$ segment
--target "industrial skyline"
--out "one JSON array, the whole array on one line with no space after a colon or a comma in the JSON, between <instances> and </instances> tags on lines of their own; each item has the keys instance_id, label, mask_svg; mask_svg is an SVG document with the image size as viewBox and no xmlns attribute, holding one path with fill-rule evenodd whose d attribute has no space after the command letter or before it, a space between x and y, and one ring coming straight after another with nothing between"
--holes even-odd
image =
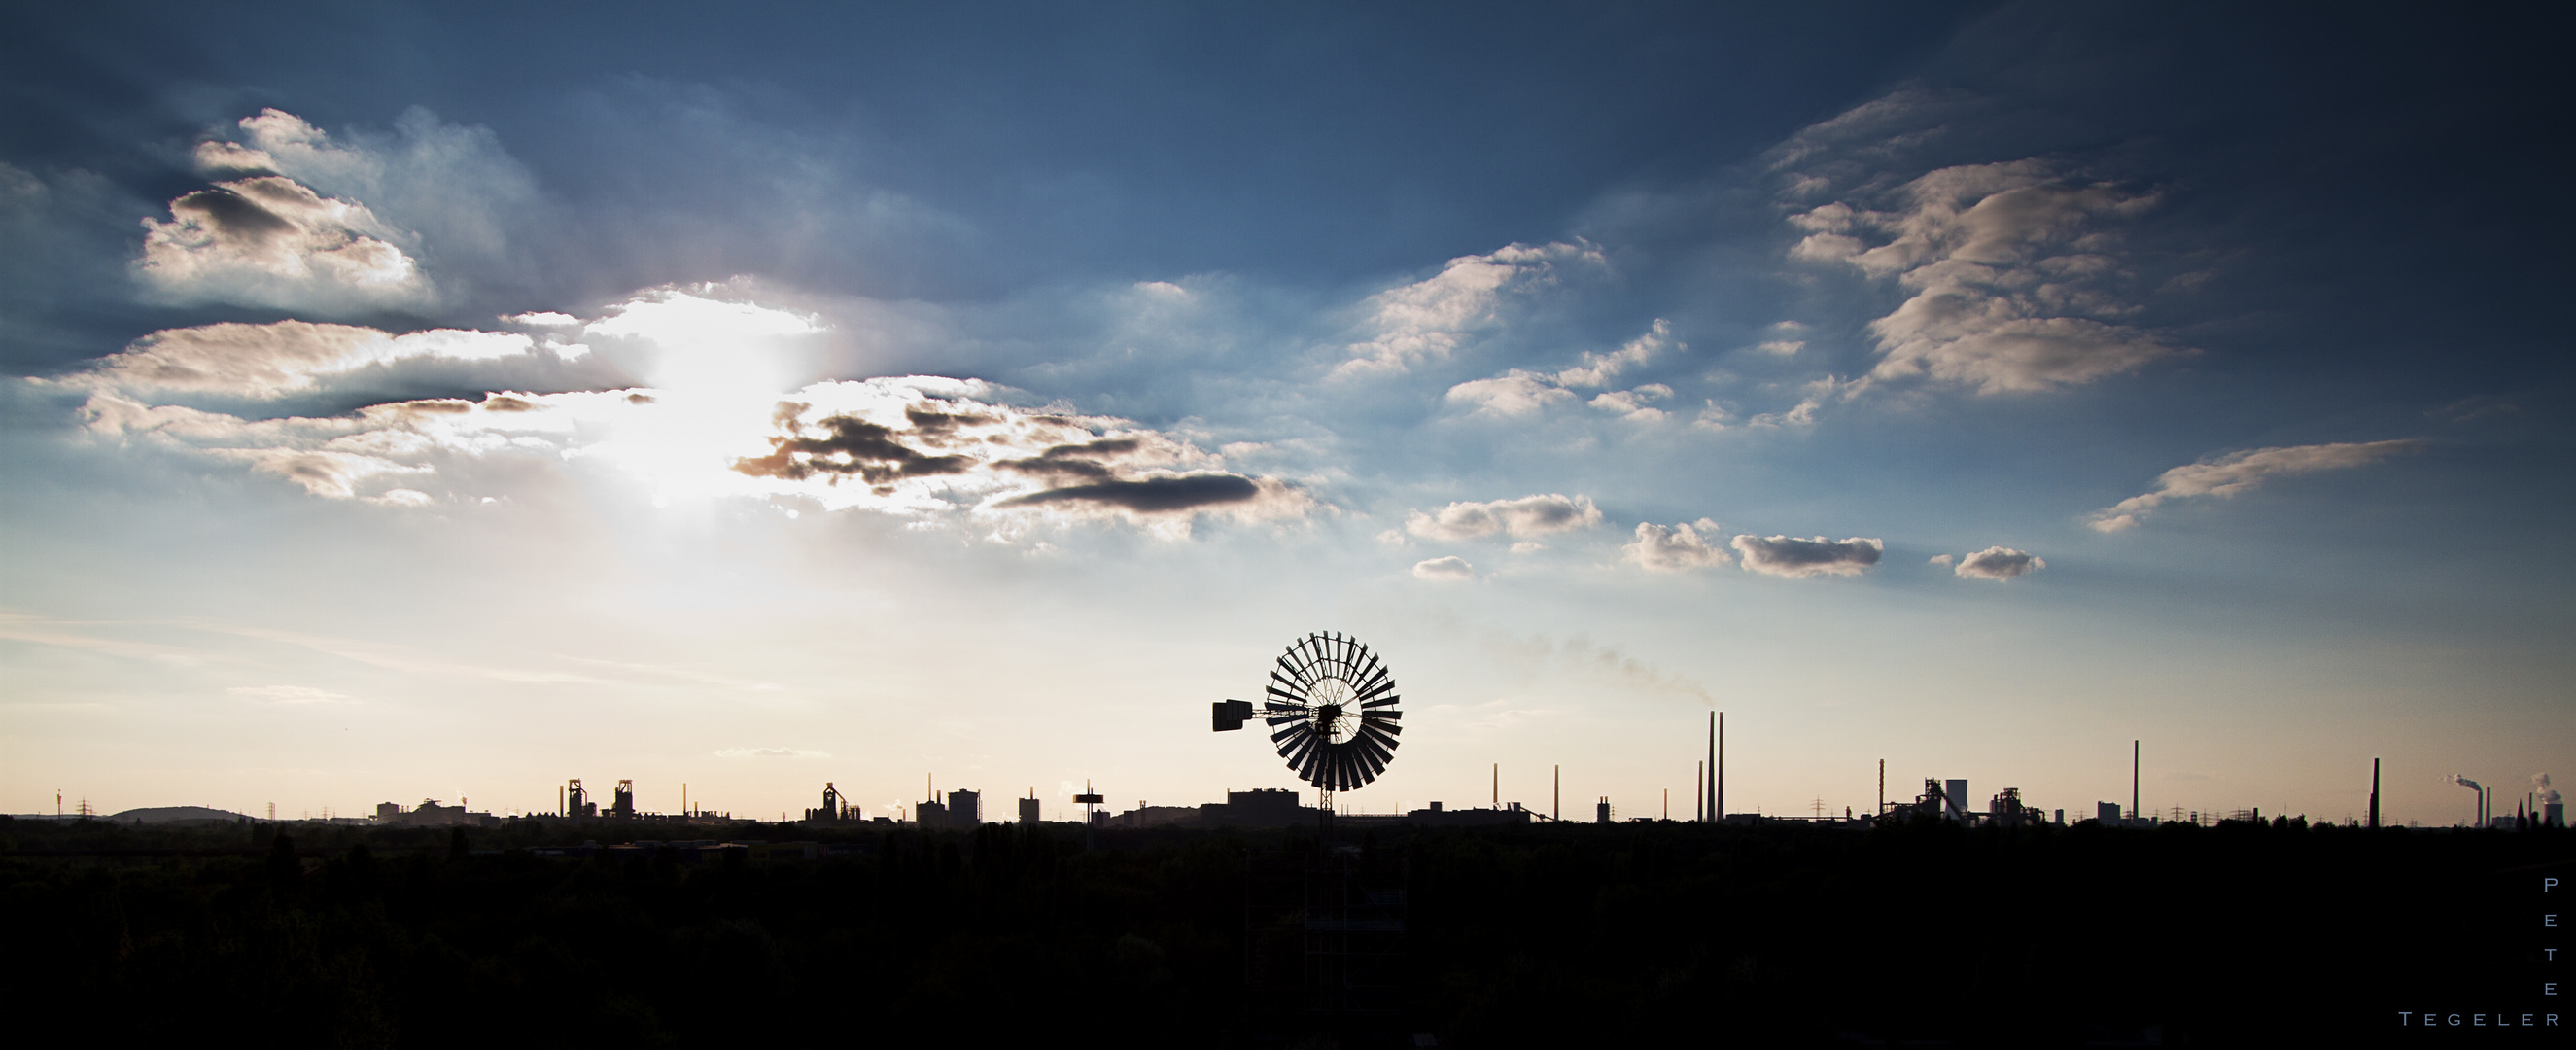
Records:
<instances>
[{"instance_id":1,"label":"industrial skyline","mask_svg":"<svg viewBox=\"0 0 2576 1050\"><path fill-rule=\"evenodd\" d=\"M1528 808L1548 819L1590 819L1596 806L1622 820L1655 818L1703 821L1718 813L1793 819L1864 816L1901 811L1928 798L1949 820L1996 813L2008 795L2011 810L2026 806L2041 819L2068 825L2097 815L2106 820L2212 822L2266 815L2363 826L2484 827L2503 818L2559 813L2563 798L2547 775L2535 775L2519 795L2507 793L2499 810L2494 789L2450 773L2443 782L2477 790L2474 801L2460 812L2407 817L2380 809L2380 761L2374 760L2368 778L2355 780L2359 805L2340 812L2304 810L2243 799L2148 802L2143 792L2144 741L2132 741L2127 799L2045 800L2027 797L2017 785L2006 785L1985 808L1978 806L1973 786L1992 782L1936 776L1920 777L1926 791L1910 797L1901 792L1911 778L1898 777L1899 795L1890 796L1883 759L1878 762L1876 795L1857 802L1814 796L1805 808L1725 808L1724 754L1718 729L1723 713L1711 712L1707 757L1693 766L1691 783L1682 788L1695 806L1674 817L1668 787L1640 806L1603 794L1573 818L1562 818L1563 765L1548 766L1548 805L1538 807L1531 798L1504 794L1501 763L1491 765L1486 809ZM769 822L768 809L706 805L703 787L693 807L686 781L676 786L675 807L660 810L630 778L621 778L605 806L589 796L583 777L558 783L553 806L496 805L476 812L498 820L520 816L589 817L642 814L657 817L704 815L748 822ZM939 790L935 772L925 777L928 798L867 805L832 781L824 782L822 807L777 808L777 822L810 821L827 812L845 812L852 819L916 823L926 809L940 825L1002 822L1002 809L983 817L981 789ZM1344 796L1334 799L1337 814L1393 816L1424 809L1470 809L1476 800L1468 793L1425 799ZM1014 821L1082 822L1075 809L1094 785L1059 796L1041 796L1033 785L1015 802ZM56 792L54 815L95 812L108 817L121 807L94 806L88 796ZM412 807L405 803L379 802L369 806L338 806L339 817L372 813L381 822ZM287 808L295 819L330 819L334 806ZM463 815L470 799L461 793L447 810ZM1116 796L1101 794L1109 806L1097 816L1118 815ZM1202 803L1168 796L1161 804L1194 807ZM441 808L444 798L423 798L420 809ZM1311 807L1320 803L1309 790L1298 804ZM1223 792L1284 790L1257 786ZM1134 809L1145 810L1153 800L1138 798ZM277 805L269 802L267 819L277 819Z\"/></svg>"},{"instance_id":2,"label":"industrial skyline","mask_svg":"<svg viewBox=\"0 0 2576 1050\"><path fill-rule=\"evenodd\" d=\"M2573 757L2576 387L2556 303L2571 280L2560 167L2528 101L2555 96L2564 11L2410 11L2364 20L2299 9L1970 2L1875 8L1049 5L376 5L215 20L184 4L14 5L0 19L0 621L0 810L193 804L357 815L431 796L536 812L565 778L748 815L802 812L825 781L874 816L917 804L923 778L1062 806L1089 782L1117 806L1297 783L1265 749L1207 731L1204 704L1259 697L1281 641L1327 630L1362 638L1403 679L1402 757L1369 782L1365 752L1334 759L1360 810L1449 802L1802 814L1875 804L1878 787L1959 780L2045 808L2364 814L2403 824L2504 815ZM1723 805L1694 786L1717 710L1726 711Z\"/></svg>"}]
</instances>

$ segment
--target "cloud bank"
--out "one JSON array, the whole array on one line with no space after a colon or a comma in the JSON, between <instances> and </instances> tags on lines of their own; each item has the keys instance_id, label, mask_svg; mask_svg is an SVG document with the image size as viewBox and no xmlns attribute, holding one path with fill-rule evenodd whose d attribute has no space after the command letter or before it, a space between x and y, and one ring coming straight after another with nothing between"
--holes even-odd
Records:
<instances>
[{"instance_id":1,"label":"cloud bank","mask_svg":"<svg viewBox=\"0 0 2576 1050\"><path fill-rule=\"evenodd\" d=\"M2422 441L2408 439L2360 443L2341 443L2265 448L2234 452L2205 461L2169 469L2160 475L2153 491L2123 500L2114 506L2095 511L2087 519L2088 526L2108 534L2136 527L2144 517L2170 500L2200 497L2231 497L2259 487L2266 479L2277 476L2365 466L2395 454L2420 449Z\"/></svg>"},{"instance_id":2,"label":"cloud bank","mask_svg":"<svg viewBox=\"0 0 2576 1050\"><path fill-rule=\"evenodd\" d=\"M619 469L663 496L775 498L921 518L978 517L1021 523L1117 520L1179 537L1204 515L1246 522L1301 517L1318 506L1306 493L1278 479L1241 474L1187 440L1122 419L1003 403L1001 389L980 381L918 376L807 384L784 397L743 377L779 373L763 344L816 331L812 317L751 302L709 299L709 288L647 290L586 323L583 332L644 351L663 386L550 393L496 390L479 397L387 401L336 416L255 419L160 401L175 391L269 401L376 364L430 360L468 366L582 350L518 333L441 329L399 334L364 327L289 321L263 325L223 324L160 331L60 382L92 391L81 413L89 433L102 440L144 443L230 462L292 482L311 495L413 509L481 497L480 465L503 459ZM1545 508L1521 508L1515 520L1543 521Z\"/></svg>"},{"instance_id":3,"label":"cloud bank","mask_svg":"<svg viewBox=\"0 0 2576 1050\"><path fill-rule=\"evenodd\" d=\"M312 389L318 379L343 375L371 365L406 360L486 361L534 352L536 341L519 333L442 329L396 334L368 327L287 320L265 324L224 323L158 331L135 341L121 352L100 360L68 381L82 385L139 392L196 392L250 399L271 399Z\"/></svg>"}]
</instances>

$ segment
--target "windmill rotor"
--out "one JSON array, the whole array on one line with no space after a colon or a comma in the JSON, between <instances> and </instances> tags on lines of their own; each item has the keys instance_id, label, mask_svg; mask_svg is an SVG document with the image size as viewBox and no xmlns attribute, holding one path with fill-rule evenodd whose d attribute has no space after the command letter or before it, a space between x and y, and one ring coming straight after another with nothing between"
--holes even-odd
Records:
<instances>
[{"instance_id":1,"label":"windmill rotor","mask_svg":"<svg viewBox=\"0 0 2576 1050\"><path fill-rule=\"evenodd\" d=\"M1362 642L1337 632L1318 632L1288 645L1272 666L1258 717L1269 727L1273 746L1302 780L1329 794L1361 788L1379 776L1391 761L1402 731L1399 698L1390 668ZM1228 700L1214 705L1217 730L1236 729L1253 715L1250 703Z\"/></svg>"}]
</instances>

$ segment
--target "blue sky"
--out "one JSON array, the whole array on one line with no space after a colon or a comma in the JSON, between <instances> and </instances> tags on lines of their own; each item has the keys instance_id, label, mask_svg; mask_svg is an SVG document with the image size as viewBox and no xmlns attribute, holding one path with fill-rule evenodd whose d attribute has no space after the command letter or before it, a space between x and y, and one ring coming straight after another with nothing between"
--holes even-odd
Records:
<instances>
[{"instance_id":1,"label":"blue sky","mask_svg":"<svg viewBox=\"0 0 2576 1050\"><path fill-rule=\"evenodd\" d=\"M940 785L1183 804L1292 780L1254 736L1209 736L1203 703L1254 693L1278 648L1313 629L1355 632L1396 666L1412 732L1359 808L1478 803L1498 761L1508 797L1541 804L1559 764L1569 796L1645 816L1688 788L1705 711L1728 711L1730 809L1869 806L1881 757L1895 797L1936 776L2074 811L2125 795L2127 741L2145 739L2147 806L2353 814L2377 755L2397 819L2462 820L2465 773L2509 800L2568 758L2569 378L2555 302L2568 280L2546 20L2409 10L1873 5L1748 14L1696 6L1018 5L736 10L279 5L216 16L175 4L11 13L0 69L0 411L8 498L0 507L0 792L22 813L72 798L320 813L428 797L544 809L562 778L637 779L648 808L801 809L828 779L885 813Z\"/></svg>"}]
</instances>

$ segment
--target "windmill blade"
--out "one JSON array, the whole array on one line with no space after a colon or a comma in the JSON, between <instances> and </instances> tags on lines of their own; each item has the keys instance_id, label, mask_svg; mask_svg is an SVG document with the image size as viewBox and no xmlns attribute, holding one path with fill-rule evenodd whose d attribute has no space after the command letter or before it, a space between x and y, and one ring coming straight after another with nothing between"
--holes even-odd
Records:
<instances>
[{"instance_id":1,"label":"windmill blade","mask_svg":"<svg viewBox=\"0 0 2576 1050\"><path fill-rule=\"evenodd\" d=\"M1275 745L1286 746L1281 742L1291 738L1313 735L1311 725L1303 720L1291 722L1269 735Z\"/></svg>"},{"instance_id":2,"label":"windmill blade","mask_svg":"<svg viewBox=\"0 0 2576 1050\"><path fill-rule=\"evenodd\" d=\"M1354 689L1354 696L1358 698L1370 698L1390 691L1396 686L1391 676L1391 669L1382 669L1378 673L1367 680L1365 684Z\"/></svg>"}]
</instances>

